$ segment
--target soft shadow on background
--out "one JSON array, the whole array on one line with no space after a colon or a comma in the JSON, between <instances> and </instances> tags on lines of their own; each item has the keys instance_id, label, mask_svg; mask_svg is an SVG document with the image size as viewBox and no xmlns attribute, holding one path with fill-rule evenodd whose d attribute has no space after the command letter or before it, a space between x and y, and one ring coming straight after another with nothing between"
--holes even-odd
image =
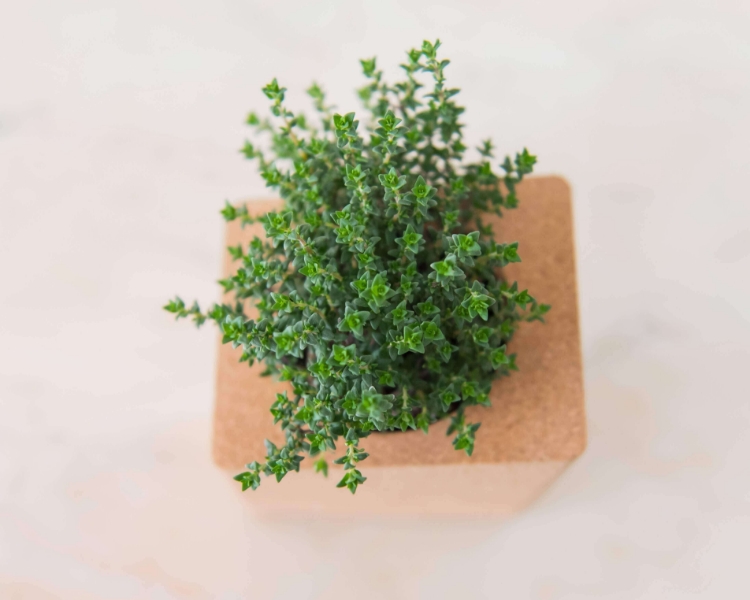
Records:
<instances>
[{"instance_id":1,"label":"soft shadow on background","mask_svg":"<svg viewBox=\"0 0 750 600\"><path fill-rule=\"evenodd\" d=\"M746 371L750 356L750 205L746 188L750 149L750 16L744 2L475 2L159 3L131 2L28 2L5 5L0 30L0 267L0 597L7 598L371 598L730 598L749 591L744 566L750 535L750 431ZM391 75L406 49L436 36L443 40L450 84L461 87L470 143L491 135L502 153L527 147L539 156L539 172L563 174L574 193L590 444L586 453L532 509L510 520L260 520L228 476L210 465L209 442L215 331L176 324L158 308L175 292L207 302L217 298L222 224L217 213L225 200L268 196L253 168L238 155L246 112L267 106L259 89L275 75L286 88L292 107L306 106L303 90L316 78L342 110L358 109L353 90L362 81L357 58L376 55Z\"/></svg>"}]
</instances>

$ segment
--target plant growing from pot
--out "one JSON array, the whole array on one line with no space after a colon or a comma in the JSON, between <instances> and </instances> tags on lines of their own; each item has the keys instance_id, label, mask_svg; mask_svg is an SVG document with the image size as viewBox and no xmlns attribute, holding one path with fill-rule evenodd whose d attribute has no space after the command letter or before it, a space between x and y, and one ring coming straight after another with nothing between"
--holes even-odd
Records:
<instances>
[{"instance_id":1,"label":"plant growing from pot","mask_svg":"<svg viewBox=\"0 0 750 600\"><path fill-rule=\"evenodd\" d=\"M344 468L338 484L354 493L366 479L359 466L368 456L362 441L369 436L397 436L408 430L429 431L435 424L450 420L447 430L454 449L471 457L481 421L467 418L468 407L489 405L493 381L517 371L516 356L508 347L523 322L542 321L549 308L504 274L504 266L521 261L518 243L498 243L490 220L519 206L519 184L532 170L537 159L525 149L496 165L492 141L484 141L471 161L463 141L462 107L455 102L459 90L446 86L445 70L450 62L438 56L440 42L426 42L406 55L403 81L387 84L374 58L360 61L368 83L358 91L367 113L361 122L353 112L335 113L318 84L307 89L319 118L313 121L285 105L286 90L275 79L262 90L271 103L270 118L251 113L246 121L266 143L246 142L241 152L256 163L267 186L283 199L277 209L258 215L250 207L225 204L223 218L246 225L261 224L266 235L229 248L234 268L220 283L232 299L203 311L197 303L186 305L178 296L164 307L178 318L191 318L198 327L210 319L220 327L223 343L241 349L240 363L263 363L264 374L288 383L287 391L274 395L269 416L284 432L284 443L266 442L266 453L235 477L244 490L260 486L262 474L280 481L310 456L317 471L328 474L327 455Z\"/></svg>"}]
</instances>

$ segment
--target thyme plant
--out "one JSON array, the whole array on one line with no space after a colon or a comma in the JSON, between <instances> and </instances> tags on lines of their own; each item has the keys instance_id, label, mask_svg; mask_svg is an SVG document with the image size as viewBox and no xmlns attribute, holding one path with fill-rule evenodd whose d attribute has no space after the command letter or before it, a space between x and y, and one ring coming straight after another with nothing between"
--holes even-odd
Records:
<instances>
[{"instance_id":1,"label":"thyme plant","mask_svg":"<svg viewBox=\"0 0 750 600\"><path fill-rule=\"evenodd\" d=\"M498 244L481 216L517 207L517 184L531 171L537 159L525 149L493 169L493 144L488 140L480 146L476 162L464 161L461 115L465 110L454 102L459 90L447 87L444 72L450 61L438 58L439 41L408 52L402 81L388 85L374 58L360 61L368 83L358 91L368 115L362 125L353 112L336 114L317 83L307 90L320 119L314 124L284 105L286 91L275 79L262 90L271 103L269 119L250 113L246 122L267 142L264 149L248 140L240 152L258 164L260 175L283 200L283 208L256 218L245 208L227 204L222 213L226 221L262 222L267 237L228 249L237 264L234 274L219 283L236 298L233 303L216 304L204 313L196 303L189 307L178 297L164 307L178 318L189 317L199 326L209 319L219 324L224 342L243 349L241 362L263 361L266 374L291 383L291 393L278 394L269 410L286 435L280 448L266 440L267 455L235 477L244 489L259 487L262 474L281 480L289 471L298 471L304 456L316 457L315 468L327 475L328 465L320 453L337 451L345 472L338 485L353 492L365 481L358 464L368 456L359 441L374 432L419 429L427 433L432 424L448 416L454 447L471 456L479 423L468 422L463 409L476 404L488 406L492 380L516 369L515 356L506 349L520 321L541 320L549 308L500 276L498 269L520 260L517 243ZM258 318L247 318L250 305L255 307Z\"/></svg>"}]
</instances>

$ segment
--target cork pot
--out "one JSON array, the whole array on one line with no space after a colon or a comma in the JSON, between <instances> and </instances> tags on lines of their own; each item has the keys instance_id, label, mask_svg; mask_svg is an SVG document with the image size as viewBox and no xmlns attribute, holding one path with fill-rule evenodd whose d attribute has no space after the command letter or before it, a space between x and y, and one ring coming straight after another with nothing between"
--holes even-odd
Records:
<instances>
[{"instance_id":1,"label":"cork pot","mask_svg":"<svg viewBox=\"0 0 750 600\"><path fill-rule=\"evenodd\" d=\"M342 513L461 514L508 514L526 507L546 489L585 448L586 438L570 187L560 177L537 177L526 180L519 189L520 207L506 213L502 219L489 215L499 242L518 241L522 262L506 266L506 277L553 307L544 323L529 323L521 325L508 349L516 354L519 371L495 382L491 392L492 407L469 407L466 418L481 423L473 456L454 450L447 434L448 419L432 426L428 435L418 431L372 434L360 443L371 456L360 466L367 480L354 495L334 486L343 473L331 465L328 478L313 472L311 459L303 460L300 472L287 475L281 483L266 477L258 490L245 492L248 501L262 511L320 511ZM265 457L264 438L281 444L284 436L268 412L277 392L286 390L288 385L260 375L262 365L249 366L238 361L241 350L219 345L212 454L217 465L233 473L243 469L245 463ZM241 228L237 221L227 224L226 245L235 245L265 234L259 224ZM248 209L261 213L279 206L279 201L248 202ZM224 276L230 272L231 258L225 256Z\"/></svg>"}]
</instances>

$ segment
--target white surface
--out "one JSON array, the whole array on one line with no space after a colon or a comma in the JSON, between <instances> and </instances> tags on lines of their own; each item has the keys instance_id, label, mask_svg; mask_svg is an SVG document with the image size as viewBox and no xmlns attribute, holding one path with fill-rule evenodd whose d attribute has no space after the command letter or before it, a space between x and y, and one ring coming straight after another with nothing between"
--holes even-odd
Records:
<instances>
[{"instance_id":1,"label":"white surface","mask_svg":"<svg viewBox=\"0 0 750 600\"><path fill-rule=\"evenodd\" d=\"M1 598L562 598L745 598L750 530L748 363L750 359L750 143L750 20L747 2L402 2L76 2L5 2L0 23L0 587ZM266 194L252 167L238 156L246 110L266 106L259 88L276 75L298 106L312 77L321 81L341 108L357 108L351 88L361 80L356 59L377 54L390 69L410 47L437 36L444 40L451 82L462 86L470 141L492 134L502 152L527 146L540 156L539 171L565 174L574 186L590 435L589 451L533 509L509 522L423 521L256 521L231 480L211 466L208 456L215 332L173 323L158 307L175 292L207 302L215 298L222 226L217 212L224 200Z\"/></svg>"}]
</instances>

